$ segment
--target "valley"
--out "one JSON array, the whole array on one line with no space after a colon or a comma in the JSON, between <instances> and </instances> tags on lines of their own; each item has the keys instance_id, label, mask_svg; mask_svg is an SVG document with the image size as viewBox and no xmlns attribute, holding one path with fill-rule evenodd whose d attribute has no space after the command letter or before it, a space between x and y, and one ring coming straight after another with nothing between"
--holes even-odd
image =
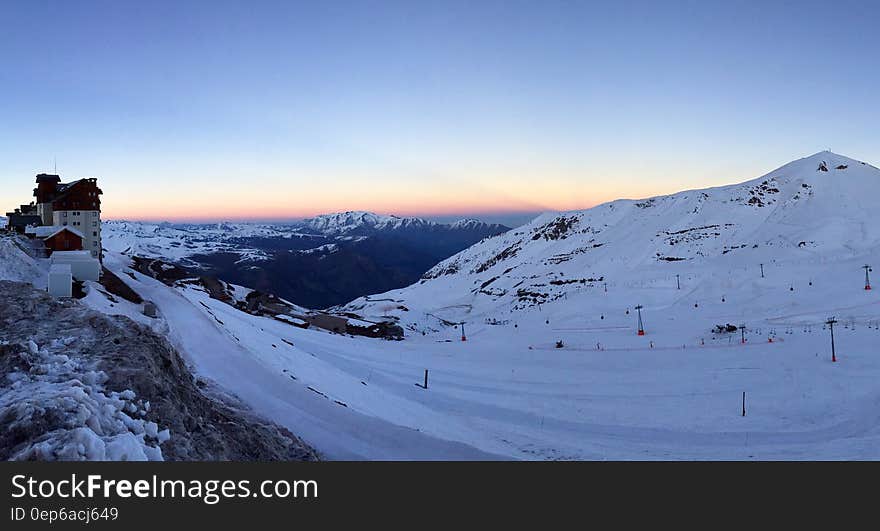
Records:
<instances>
[{"instance_id":1,"label":"valley","mask_svg":"<svg viewBox=\"0 0 880 531\"><path fill-rule=\"evenodd\" d=\"M163 259L252 289L272 292L297 304L311 308L322 309L347 302L361 295L385 291L410 284L436 263L480 240L507 231L507 227L468 219L448 225L415 218L400 218L363 212L347 212L311 218L298 223L266 224L227 223L204 225L112 221L105 223L104 236L106 249L129 255Z\"/></svg>"}]
</instances>

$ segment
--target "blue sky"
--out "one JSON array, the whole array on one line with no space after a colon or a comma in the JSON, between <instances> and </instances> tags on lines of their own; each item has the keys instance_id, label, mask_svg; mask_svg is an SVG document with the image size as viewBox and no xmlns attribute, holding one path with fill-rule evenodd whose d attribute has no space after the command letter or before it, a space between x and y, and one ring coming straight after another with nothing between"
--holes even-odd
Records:
<instances>
[{"instance_id":1,"label":"blue sky","mask_svg":"<svg viewBox=\"0 0 880 531\"><path fill-rule=\"evenodd\" d=\"M639 197L744 180L825 148L876 164L880 161L877 53L880 49L880 4L873 2L204 2L22 2L0 5L0 197L4 209L29 199L34 173L51 169L55 158L63 178L100 177L106 217L166 219L286 218L349 209L442 216L580 208L618 197Z\"/></svg>"}]
</instances>

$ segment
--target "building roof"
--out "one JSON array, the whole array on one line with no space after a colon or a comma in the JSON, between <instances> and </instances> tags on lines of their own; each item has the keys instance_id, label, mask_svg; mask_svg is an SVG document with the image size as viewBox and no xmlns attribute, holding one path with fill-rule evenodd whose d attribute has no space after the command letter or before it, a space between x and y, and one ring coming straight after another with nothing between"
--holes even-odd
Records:
<instances>
[{"instance_id":1,"label":"building roof","mask_svg":"<svg viewBox=\"0 0 880 531\"><path fill-rule=\"evenodd\" d=\"M33 189L33 193L39 203L51 203L54 210L92 210L87 207L90 202L92 207L99 207L100 200L97 196L103 193L97 186L97 178L93 177L82 178L68 183L60 183L60 176L49 174L38 174L37 179L38 187ZM94 186L94 195L91 189L83 191L81 185L83 184ZM83 208L78 208L78 202L83 204ZM72 198L73 205L66 204ZM44 187L44 183L49 183L50 186Z\"/></svg>"},{"instance_id":2,"label":"building roof","mask_svg":"<svg viewBox=\"0 0 880 531\"><path fill-rule=\"evenodd\" d=\"M47 239L52 237L65 230L66 230L79 237L84 239L84 235L79 231L69 226L42 226L38 227L30 227L26 228L26 234L33 234L38 238L43 239Z\"/></svg>"},{"instance_id":3,"label":"building roof","mask_svg":"<svg viewBox=\"0 0 880 531\"><path fill-rule=\"evenodd\" d=\"M12 213L11 215L8 215L8 224L12 227L27 227L31 225L40 225L42 222L42 218L37 215L25 215Z\"/></svg>"},{"instance_id":4,"label":"building roof","mask_svg":"<svg viewBox=\"0 0 880 531\"><path fill-rule=\"evenodd\" d=\"M53 182L57 183L60 182L60 176L53 174L49 174L41 173L36 176L36 183L47 182Z\"/></svg>"},{"instance_id":5,"label":"building roof","mask_svg":"<svg viewBox=\"0 0 880 531\"><path fill-rule=\"evenodd\" d=\"M89 182L96 182L96 178L83 178L67 183L61 183L57 184L54 196L50 199L53 205L53 209L58 210L90 210L84 207L80 208L61 208L55 203L59 203L74 192L78 184ZM96 186L97 194L102 194L101 189ZM96 197L96 203L101 201Z\"/></svg>"}]
</instances>

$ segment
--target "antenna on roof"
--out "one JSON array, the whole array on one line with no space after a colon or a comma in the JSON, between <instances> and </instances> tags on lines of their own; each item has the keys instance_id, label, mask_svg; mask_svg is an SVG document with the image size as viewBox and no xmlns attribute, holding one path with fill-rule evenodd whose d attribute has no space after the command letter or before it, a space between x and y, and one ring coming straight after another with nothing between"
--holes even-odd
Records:
<instances>
[{"instance_id":1,"label":"antenna on roof","mask_svg":"<svg viewBox=\"0 0 880 531\"><path fill-rule=\"evenodd\" d=\"M53 169L54 167L53 173L57 175L57 157L54 157L53 155Z\"/></svg>"}]
</instances>

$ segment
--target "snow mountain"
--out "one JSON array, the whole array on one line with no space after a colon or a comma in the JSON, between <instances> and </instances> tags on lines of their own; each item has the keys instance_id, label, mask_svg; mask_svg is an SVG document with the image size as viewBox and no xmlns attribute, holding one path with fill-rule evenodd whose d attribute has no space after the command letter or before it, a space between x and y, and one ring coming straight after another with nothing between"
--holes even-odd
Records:
<instances>
[{"instance_id":1,"label":"snow mountain","mask_svg":"<svg viewBox=\"0 0 880 531\"><path fill-rule=\"evenodd\" d=\"M319 233L330 236L359 235L366 235L381 231L408 229L437 228L440 224L419 218L383 215L362 211L348 211L340 213L326 214L303 220L303 225ZM451 230L459 227L450 226Z\"/></svg>"},{"instance_id":2,"label":"snow mountain","mask_svg":"<svg viewBox=\"0 0 880 531\"><path fill-rule=\"evenodd\" d=\"M880 215L880 204L873 192L880 183L880 170L868 164L826 151L789 163L758 178L738 184L683 192L641 200L620 199L581 211L542 215L526 225L481 242L437 264L415 285L376 296L357 299L346 307L354 311L369 311L371 299L395 299L410 310L417 309L454 321L488 318L556 302L561 307L573 296L591 297L624 288L669 286L686 276L688 289L693 290L693 303L719 289L733 293L735 288L727 277L729 269L782 268L784 263L823 262L875 252L880 244L880 228L875 221ZM414 312L399 316L415 325ZM802 281L792 274L785 282Z\"/></svg>"}]
</instances>

